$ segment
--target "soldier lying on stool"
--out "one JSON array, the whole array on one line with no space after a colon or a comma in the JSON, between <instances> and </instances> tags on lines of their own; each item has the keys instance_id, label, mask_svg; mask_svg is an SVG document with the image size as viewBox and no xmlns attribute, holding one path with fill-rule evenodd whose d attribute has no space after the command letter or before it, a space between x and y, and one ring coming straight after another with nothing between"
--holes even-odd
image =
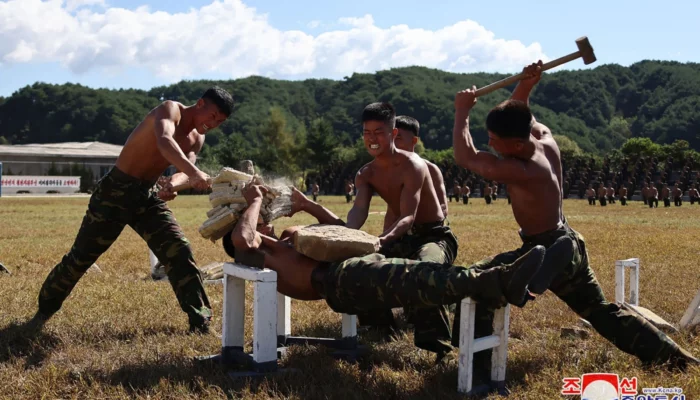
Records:
<instances>
[{"instance_id":1,"label":"soldier lying on stool","mask_svg":"<svg viewBox=\"0 0 700 400\"><path fill-rule=\"evenodd\" d=\"M508 265L504 265L481 271L471 267L453 266L449 264L388 257L376 253L335 262L316 261L295 250L293 243L294 234L300 227L287 228L278 239L262 233L269 227L257 225L265 189L257 185L250 185L243 190L248 206L239 220L234 230L223 238L226 251L233 257L233 252L243 251L260 255L261 265L277 272L277 289L281 294L300 300L315 300L324 299L333 310L339 313L352 314L366 313L400 307L410 307L414 309L433 309L437 306L459 303L463 298L469 297L492 308L498 308L509 304L522 305L532 297L526 288L536 274L541 279L550 279L554 270L541 268L545 253L543 246L536 246ZM312 211L320 213L319 223L339 218L322 206Z\"/></svg>"},{"instance_id":2,"label":"soldier lying on stool","mask_svg":"<svg viewBox=\"0 0 700 400\"><path fill-rule=\"evenodd\" d=\"M586 319L603 336L620 349L650 364L669 362L669 366L684 368L689 364L700 364L698 360L677 345L673 340L625 305L607 302L588 260L584 238L568 225L562 211L562 169L559 149L549 129L535 120L529 107L529 93L541 77L541 61L523 69L529 78L522 80L515 89L511 98L492 109L486 119L490 147L502 155L503 159L475 148L469 129L469 114L476 101L476 88L459 92L455 100L455 120L453 145L456 164L484 177L506 183L512 198L512 208L524 246L514 251L504 253L476 264L478 269L483 270L511 263L535 246L549 247L542 267L550 267L550 263L557 264L557 274L550 280L532 280L529 289L536 294L551 290L582 318ZM477 304L475 332L478 338L492 333L493 309ZM475 353L475 373L480 370L479 376L489 370L490 351ZM554 243L561 247L561 251L552 251Z\"/></svg>"}]
</instances>

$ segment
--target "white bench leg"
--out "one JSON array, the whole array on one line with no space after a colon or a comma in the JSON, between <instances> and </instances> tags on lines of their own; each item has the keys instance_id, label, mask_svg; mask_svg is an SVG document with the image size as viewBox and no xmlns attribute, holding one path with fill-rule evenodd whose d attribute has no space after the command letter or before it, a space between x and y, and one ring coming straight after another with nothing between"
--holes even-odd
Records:
<instances>
[{"instance_id":1,"label":"white bench leg","mask_svg":"<svg viewBox=\"0 0 700 400\"><path fill-rule=\"evenodd\" d=\"M278 293L277 296L277 333L278 341L283 340L291 335L291 298Z\"/></svg>"},{"instance_id":2,"label":"white bench leg","mask_svg":"<svg viewBox=\"0 0 700 400\"><path fill-rule=\"evenodd\" d=\"M494 311L493 334L475 339L475 328L476 302L469 298L464 298L461 303L461 311L459 347L458 386L458 392L466 394L471 394L473 387L473 367L474 353L493 348L492 355L491 379L493 384L504 386L505 382L507 359L507 349L509 330L510 304Z\"/></svg>"},{"instance_id":3,"label":"white bench leg","mask_svg":"<svg viewBox=\"0 0 700 400\"><path fill-rule=\"evenodd\" d=\"M616 281L615 292L615 301L619 303L625 303L625 268L630 268L630 285L629 292L630 300L628 304L639 306L639 258L630 258L632 259L621 260L617 260L615 264L615 277Z\"/></svg>"},{"instance_id":4,"label":"white bench leg","mask_svg":"<svg viewBox=\"0 0 700 400\"><path fill-rule=\"evenodd\" d=\"M462 393L468 393L472 390L473 372L474 338L475 321L476 303L470 298L465 298L460 302L461 311L459 349L458 380L458 391Z\"/></svg>"},{"instance_id":5,"label":"white bench leg","mask_svg":"<svg viewBox=\"0 0 700 400\"><path fill-rule=\"evenodd\" d=\"M253 346L253 360L258 363L277 362L277 298L276 281L274 282L255 282L254 287L254 323Z\"/></svg>"},{"instance_id":6,"label":"white bench leg","mask_svg":"<svg viewBox=\"0 0 700 400\"><path fill-rule=\"evenodd\" d=\"M698 291L695 297L691 302L689 306L681 319L680 324L681 330L692 326L700 322L700 291Z\"/></svg>"},{"instance_id":7,"label":"white bench leg","mask_svg":"<svg viewBox=\"0 0 700 400\"><path fill-rule=\"evenodd\" d=\"M342 338L346 338L350 337L351 338L357 337L357 324L355 315L342 314Z\"/></svg>"},{"instance_id":8,"label":"white bench leg","mask_svg":"<svg viewBox=\"0 0 700 400\"><path fill-rule=\"evenodd\" d=\"M495 335L499 336L499 345L493 349L492 355L491 378L493 382L498 382L500 383L505 381L506 371L508 343L510 315L510 304L505 307L496 310L494 314L493 330Z\"/></svg>"},{"instance_id":9,"label":"white bench leg","mask_svg":"<svg viewBox=\"0 0 700 400\"><path fill-rule=\"evenodd\" d=\"M630 286L629 290L630 304L637 306L639 305L639 263L637 258L635 267L631 267L630 274Z\"/></svg>"},{"instance_id":10,"label":"white bench leg","mask_svg":"<svg viewBox=\"0 0 700 400\"><path fill-rule=\"evenodd\" d=\"M223 322L222 343L223 347L239 347L243 350L244 340L245 306L245 281L230 275L226 275L224 281Z\"/></svg>"}]
</instances>

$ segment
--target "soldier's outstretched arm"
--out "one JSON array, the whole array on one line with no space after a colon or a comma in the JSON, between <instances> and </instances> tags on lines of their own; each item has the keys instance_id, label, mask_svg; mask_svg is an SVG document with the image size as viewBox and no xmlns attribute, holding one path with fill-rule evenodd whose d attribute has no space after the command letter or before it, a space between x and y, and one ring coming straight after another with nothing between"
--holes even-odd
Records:
<instances>
[{"instance_id":1,"label":"soldier's outstretched arm","mask_svg":"<svg viewBox=\"0 0 700 400\"><path fill-rule=\"evenodd\" d=\"M345 222L337 216L331 211L325 207L313 201L296 188L292 188L292 208L291 212L288 216L292 216L300 211L306 212L316 218L318 222L322 224L339 225L345 225Z\"/></svg>"},{"instance_id":2,"label":"soldier's outstretched arm","mask_svg":"<svg viewBox=\"0 0 700 400\"><path fill-rule=\"evenodd\" d=\"M469 128L469 112L476 102L476 86L472 88L458 92L455 99L455 121L453 131L453 145L455 161L457 165L472 171L488 180L493 180L504 183L521 183L539 179L535 167L515 159L505 159L501 160L491 153L477 150L474 144Z\"/></svg>"},{"instance_id":3,"label":"soldier's outstretched arm","mask_svg":"<svg viewBox=\"0 0 700 400\"><path fill-rule=\"evenodd\" d=\"M352 208L348 213L346 227L354 229L360 229L364 224L368 216L369 210L373 192L363 173L362 168L356 176L355 183L357 191L355 201Z\"/></svg>"}]
</instances>

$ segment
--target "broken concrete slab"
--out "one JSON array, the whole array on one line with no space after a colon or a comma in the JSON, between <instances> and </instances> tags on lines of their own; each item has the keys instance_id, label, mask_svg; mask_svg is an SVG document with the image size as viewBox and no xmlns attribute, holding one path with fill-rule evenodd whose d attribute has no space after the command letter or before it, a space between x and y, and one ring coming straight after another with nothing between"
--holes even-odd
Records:
<instances>
[{"instance_id":1,"label":"broken concrete slab","mask_svg":"<svg viewBox=\"0 0 700 400\"><path fill-rule=\"evenodd\" d=\"M206 265L199 270L201 270L205 280L215 280L223 278L223 268L224 262L215 262Z\"/></svg>"},{"instance_id":2,"label":"broken concrete slab","mask_svg":"<svg viewBox=\"0 0 700 400\"><path fill-rule=\"evenodd\" d=\"M662 331L666 333L675 333L679 332L677 328L656 314L652 311L646 308L639 306L630 305L628 307L647 320L653 325Z\"/></svg>"},{"instance_id":3,"label":"broken concrete slab","mask_svg":"<svg viewBox=\"0 0 700 400\"><path fill-rule=\"evenodd\" d=\"M1 263L0 264L0 274L5 274L12 275L8 268L6 267Z\"/></svg>"},{"instance_id":4,"label":"broken concrete slab","mask_svg":"<svg viewBox=\"0 0 700 400\"><path fill-rule=\"evenodd\" d=\"M349 258L362 256L379 251L379 238L360 230L352 229L343 226L318 224L304 227L295 232L293 239L295 249L302 254L315 260L330 262L341 261Z\"/></svg>"},{"instance_id":5,"label":"broken concrete slab","mask_svg":"<svg viewBox=\"0 0 700 400\"><path fill-rule=\"evenodd\" d=\"M102 273L102 271L100 267L97 264L93 263L89 269L88 268L87 273Z\"/></svg>"}]
</instances>

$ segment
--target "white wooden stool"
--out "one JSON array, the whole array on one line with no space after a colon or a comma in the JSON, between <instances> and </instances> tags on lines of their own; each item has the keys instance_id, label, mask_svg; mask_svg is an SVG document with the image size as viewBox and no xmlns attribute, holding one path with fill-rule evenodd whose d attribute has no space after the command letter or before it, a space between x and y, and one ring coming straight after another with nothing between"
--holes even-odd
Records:
<instances>
[{"instance_id":1,"label":"white wooden stool","mask_svg":"<svg viewBox=\"0 0 700 400\"><path fill-rule=\"evenodd\" d=\"M624 260L617 260L615 264L615 277L616 281L615 294L615 301L619 303L625 303L639 307L639 258L631 258ZM625 269L630 268L630 281L629 294L630 298L629 302L625 302Z\"/></svg>"},{"instance_id":2,"label":"white wooden stool","mask_svg":"<svg viewBox=\"0 0 700 400\"><path fill-rule=\"evenodd\" d=\"M246 364L255 372L268 372L277 370L278 352L284 352L284 346L295 344L318 344L337 349L335 355L350 359L354 359L359 348L357 342L356 316L342 314L342 339L291 336L291 299L277 292L277 274L274 270L257 268L235 263L225 263L223 267L224 277L224 293L222 347L222 361L227 364ZM252 355L244 352L245 299L245 281L250 281L254 283L253 348Z\"/></svg>"},{"instance_id":3,"label":"white wooden stool","mask_svg":"<svg viewBox=\"0 0 700 400\"><path fill-rule=\"evenodd\" d=\"M224 273L224 286L222 348L222 361L226 364L246 364L256 372L268 372L277 370L277 292L276 288L277 278L276 272L268 269L260 269L233 263L225 263L223 267ZM252 356L244 352L245 300L245 281L250 281L254 283L253 349Z\"/></svg>"},{"instance_id":4,"label":"white wooden stool","mask_svg":"<svg viewBox=\"0 0 700 400\"><path fill-rule=\"evenodd\" d=\"M700 324L700 291L698 291L695 297L690 304L680 321L680 329L687 329L696 325Z\"/></svg>"},{"instance_id":5,"label":"white wooden stool","mask_svg":"<svg viewBox=\"0 0 700 400\"><path fill-rule=\"evenodd\" d=\"M493 348L491 364L491 384L500 389L505 388L505 381L507 358L507 347L509 331L510 305L495 310L493 324L493 334L488 336L475 339L475 328L476 302L468 297L461 301L458 378L458 392L470 395L473 394L473 363L474 353Z\"/></svg>"},{"instance_id":6,"label":"white wooden stool","mask_svg":"<svg viewBox=\"0 0 700 400\"><path fill-rule=\"evenodd\" d=\"M221 361L226 364L245 364L256 373L273 372L277 370L278 351L284 351L277 345L301 344L319 344L338 349L338 355L353 359L360 349L357 342L356 316L343 314L341 339L299 337L291 336L291 299L276 292L277 273L269 269L260 269L234 263L225 263L223 267L224 273L224 295L222 345ZM458 392L472 395L473 367L473 353L493 348L491 378L492 384L500 387L504 386L506 369L510 306L495 310L492 335L476 339L474 335L476 304L471 298L464 298L461 303L458 380ZM245 281L251 281L254 285L253 348L252 355L244 352L245 300Z\"/></svg>"}]
</instances>

